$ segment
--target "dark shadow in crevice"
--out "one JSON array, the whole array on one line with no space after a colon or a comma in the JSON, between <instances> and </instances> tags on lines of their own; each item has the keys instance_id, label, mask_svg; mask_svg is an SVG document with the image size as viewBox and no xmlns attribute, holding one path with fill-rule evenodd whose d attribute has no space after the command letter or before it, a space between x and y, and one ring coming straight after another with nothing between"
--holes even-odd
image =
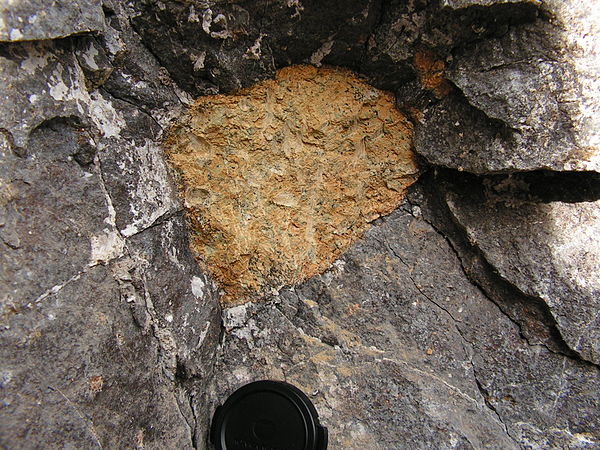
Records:
<instances>
[{"instance_id":1,"label":"dark shadow in crevice","mask_svg":"<svg viewBox=\"0 0 600 450\"><path fill-rule=\"evenodd\" d=\"M590 202L600 200L600 173L591 171L581 172L570 171L560 172L544 170L503 174L480 175L448 169L437 169L437 178L446 183L451 183L455 188L479 197L477 200L482 201L486 198L494 198L498 200L516 200L522 202L542 203L559 202L569 203Z\"/></svg>"},{"instance_id":2,"label":"dark shadow in crevice","mask_svg":"<svg viewBox=\"0 0 600 450\"><path fill-rule=\"evenodd\" d=\"M488 176L487 189L493 190L499 194L506 194L523 201L532 201L546 203L559 201L567 203L590 202L600 200L600 172L557 172L542 170L541 171L523 172L504 175L496 175Z\"/></svg>"}]
</instances>

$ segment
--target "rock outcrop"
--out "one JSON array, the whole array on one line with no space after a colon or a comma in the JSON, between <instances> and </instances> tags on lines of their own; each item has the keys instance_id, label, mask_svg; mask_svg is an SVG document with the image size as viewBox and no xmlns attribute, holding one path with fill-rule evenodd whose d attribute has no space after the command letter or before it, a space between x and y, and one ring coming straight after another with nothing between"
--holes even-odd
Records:
<instances>
[{"instance_id":1,"label":"rock outcrop","mask_svg":"<svg viewBox=\"0 0 600 450\"><path fill-rule=\"evenodd\" d=\"M0 76L5 98L0 119L0 202L1 394L0 445L9 448L61 447L108 448L154 446L172 448L191 448L196 421L206 428L209 412L191 406L188 393L177 378L183 375L200 380L209 380L220 327L216 290L191 257L182 210L162 154L159 137L167 116L182 104L157 63L127 25L127 14L119 8L110 18L100 11L103 35L56 38L52 28L44 35L45 26L28 35L45 41L1 43ZM87 18L95 7L81 11ZM81 30L65 29L67 34Z\"/></svg>"},{"instance_id":2,"label":"rock outcrop","mask_svg":"<svg viewBox=\"0 0 600 450\"><path fill-rule=\"evenodd\" d=\"M0 120L0 446L8 448L208 448L207 431L213 410L232 390L249 381L268 377L293 382L312 398L330 434L331 448L592 448L599 447L598 380L600 229L598 13L592 0L365 0L353 2L308 0L188 1L165 0L45 2L26 0L0 4L0 82L3 98ZM380 218L364 215L371 227L326 269L242 305L220 307L221 289L190 250L190 222L164 149L169 128L187 113L197 96L236 94L292 64L345 67L359 74L362 82L390 92L400 113L411 120L420 176L402 201L400 195Z\"/></svg>"}]
</instances>

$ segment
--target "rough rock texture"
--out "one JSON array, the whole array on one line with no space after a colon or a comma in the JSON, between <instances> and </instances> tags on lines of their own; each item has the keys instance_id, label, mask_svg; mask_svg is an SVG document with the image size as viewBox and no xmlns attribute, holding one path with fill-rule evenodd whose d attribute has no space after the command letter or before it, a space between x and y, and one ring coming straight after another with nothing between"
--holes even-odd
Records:
<instances>
[{"instance_id":1,"label":"rough rock texture","mask_svg":"<svg viewBox=\"0 0 600 450\"><path fill-rule=\"evenodd\" d=\"M62 1L28 0L24 1L2 0L0 4L0 41L19 41L44 40L64 37L78 33L104 30L104 16L101 3L93 0L71 0L67 2Z\"/></svg>"},{"instance_id":2,"label":"rough rock texture","mask_svg":"<svg viewBox=\"0 0 600 450\"><path fill-rule=\"evenodd\" d=\"M593 1L571 2L545 2L539 18L533 23L511 28L503 35L479 41L460 49L447 71L447 76L461 92L432 107L424 114L422 127L417 128L415 147L432 163L479 173L513 170L551 169L556 170L598 170L600 166L599 148L600 62L598 47L600 40L600 16Z\"/></svg>"},{"instance_id":3,"label":"rough rock texture","mask_svg":"<svg viewBox=\"0 0 600 450\"><path fill-rule=\"evenodd\" d=\"M159 106L174 109L181 105L173 89L160 80L163 72L127 27L126 12L119 10L120 18L107 19L106 34L101 38L81 37L52 41L3 44L0 59L0 83L6 96L0 116L0 240L0 446L8 448L56 447L99 448L136 447L193 448L196 413L200 419L200 428L207 426L205 409L194 410L182 379L207 380L210 375L220 319L215 289L191 258L182 211L166 169L159 143L161 112L154 105L117 99L119 86L133 96L137 91L166 103ZM96 5L82 10L85 17L94 13ZM54 28L38 38L53 38L56 21ZM127 76L129 67L136 67L135 78Z\"/></svg>"},{"instance_id":4,"label":"rough rock texture","mask_svg":"<svg viewBox=\"0 0 600 450\"><path fill-rule=\"evenodd\" d=\"M216 390L221 398L244 383L261 378L284 379L301 387L314 401L325 425L329 427L332 448L511 448L586 447L600 444L597 392L599 388L598 367L530 343L520 335L520 328L467 279L455 252L443 236L421 217L421 208L415 203L391 214L366 233L365 239L350 249L326 273L281 293L266 304L248 304L224 310L225 335L219 351L218 372L230 374L216 379ZM418 192L413 195L414 202L426 201Z\"/></svg>"},{"instance_id":5,"label":"rough rock texture","mask_svg":"<svg viewBox=\"0 0 600 450\"><path fill-rule=\"evenodd\" d=\"M487 261L498 270L499 274L528 295L538 297L547 303L561 333L569 347L581 353L585 358L598 363L600 354L600 255L597 238L600 234L600 202L589 202L572 204L560 202L544 203L522 203L518 202L493 204L493 200L468 202L472 197L454 195L450 193L446 200L455 220L465 228L468 239L481 250ZM491 207L494 214L489 214Z\"/></svg>"},{"instance_id":6,"label":"rough rock texture","mask_svg":"<svg viewBox=\"0 0 600 450\"><path fill-rule=\"evenodd\" d=\"M159 3L138 0L136 6L141 12L133 21L144 40L182 87L194 93L228 92L273 75L277 68L296 63L343 65L365 75L375 87L397 90L400 108L412 110L417 121L415 147L430 163L479 173L515 170L597 170L600 160L598 156L600 71L597 49L600 41L600 22L594 0L576 2L496 1L381 1L339 2L264 0L230 3L196 1L185 3L170 1ZM438 71L457 88L431 94L422 76L418 58L423 52L437 54Z\"/></svg>"},{"instance_id":7,"label":"rough rock texture","mask_svg":"<svg viewBox=\"0 0 600 450\"><path fill-rule=\"evenodd\" d=\"M227 393L247 381L268 377L291 380L313 398L331 434L332 448L600 448L598 348L598 172L598 106L597 9L592 1L395 0L333 1L307 0L46 2L24 0L0 3L0 83L3 92L0 127L0 448L205 448L211 412ZM193 262L183 210L160 146L165 130L199 94L217 94L248 86L293 63L341 65L365 76L372 85L394 91L398 108L414 121L415 149L430 167L399 210L380 220L325 273L262 300L220 312L214 282Z\"/></svg>"},{"instance_id":8,"label":"rough rock texture","mask_svg":"<svg viewBox=\"0 0 600 450\"><path fill-rule=\"evenodd\" d=\"M323 271L353 242L359 238L371 221L394 210L399 204L408 186L416 179L417 169L410 146L412 129L410 123L396 108L391 94L376 90L345 70L319 69L309 66L292 66L278 72L275 79L262 82L237 94L201 97L173 130L165 145L169 160L177 172L192 228L192 246L225 291L224 303L238 303L258 298L284 285L294 284Z\"/></svg>"},{"instance_id":9,"label":"rough rock texture","mask_svg":"<svg viewBox=\"0 0 600 450\"><path fill-rule=\"evenodd\" d=\"M358 61L358 55L364 51L365 43L377 19L380 6L378 1L368 0L349 2L337 0L326 4L318 1L280 0L274 1L260 0L245 2L210 2L196 1L183 3L172 1L162 3L162 7L151 1L140 0L135 3L141 13L132 22L145 41L181 86L195 94L234 90L273 75L276 69L296 63L307 62L316 65L323 63L349 66ZM344 60L330 61L332 55L349 54Z\"/></svg>"},{"instance_id":10,"label":"rough rock texture","mask_svg":"<svg viewBox=\"0 0 600 450\"><path fill-rule=\"evenodd\" d=\"M570 248L561 247L565 228L573 223L571 217L557 216L547 222L548 230L554 231L541 236L532 233L527 249L519 248L517 230L527 226L539 227L546 217L540 214L537 224L525 216L520 223L512 222L512 232L499 221L496 225L505 235L506 242L503 251L496 245L495 256L503 252L502 263L490 259L497 267L488 262L484 245L480 246L465 231L464 227L451 212L449 198L468 196L481 207L484 200L488 209L480 208L477 222L485 223L488 216L500 211L499 219L503 219L502 210L552 209L555 204L571 206L573 212L588 210L590 201L600 198L599 174L557 174L549 172L538 172L481 178L460 175L453 172L441 172L423 181L424 192L411 197L411 201L420 205L423 214L448 240L460 258L466 275L487 295L516 326L521 337L532 348L546 349L554 354L567 356L571 361L580 363L597 373L598 367L594 348L598 342L590 337L597 332L589 323L582 324L587 328L587 334L575 329L565 316L559 316L556 310L578 302L580 310L571 319L591 312L586 302L596 303L598 298L578 288L576 280L567 278L558 263L548 270L562 272L549 276L546 286L554 293L554 304L542 294L524 292L514 272L504 279L501 264L507 264L520 270L531 270L532 284L541 277L533 273L549 268L548 249L553 249L554 257L559 256L564 269L571 270L580 263L581 258L587 259L588 266L594 250L589 247L576 248L582 242L576 238ZM568 444L574 447L594 447L598 445L598 424L590 423L586 433L580 436L581 441ZM583 337L578 343L570 339L574 334ZM598 399L591 401L592 408L598 408ZM596 276L590 276L587 281L594 284ZM513 258L524 262L519 268ZM555 294L562 289L564 291L560 297ZM544 447L550 443L533 445ZM537 257L537 266L531 263ZM556 442L555 446L568 445ZM592 264L591 271L598 271ZM594 226L592 221L586 226Z\"/></svg>"},{"instance_id":11,"label":"rough rock texture","mask_svg":"<svg viewBox=\"0 0 600 450\"><path fill-rule=\"evenodd\" d=\"M347 67L367 76L373 85L386 89L396 89L416 77L412 62L414 54L424 48L438 50L443 57L449 56L456 46L485 37L505 33L509 24L533 20L536 14L536 7L529 2L496 2L489 8L474 7L456 11L429 0L364 0L349 2L339 0L324 2L316 0L258 0L239 2L194 1L183 3L175 1L157 2L138 0L134 3L140 14L132 20L134 25L148 45L181 86L194 93L212 93L216 90L229 91L252 84L259 79L273 75L276 69L297 63L324 64Z\"/></svg>"}]
</instances>

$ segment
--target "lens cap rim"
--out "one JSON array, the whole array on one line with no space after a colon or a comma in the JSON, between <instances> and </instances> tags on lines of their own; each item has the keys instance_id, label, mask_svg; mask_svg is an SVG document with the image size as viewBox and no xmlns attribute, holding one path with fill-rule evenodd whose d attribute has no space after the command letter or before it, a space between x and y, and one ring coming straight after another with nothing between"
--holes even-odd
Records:
<instances>
[{"instance_id":1,"label":"lens cap rim","mask_svg":"<svg viewBox=\"0 0 600 450\"><path fill-rule=\"evenodd\" d=\"M216 450L236 450L227 448L225 441L227 430L227 422L229 417L241 400L252 394L273 393L281 395L294 405L302 417L305 429L306 444L303 450L323 450L327 449L328 437L327 428L320 425L317 410L307 395L295 386L283 381L267 380L259 380L244 385L231 394L222 406L217 407L214 415L211 428L211 441Z\"/></svg>"}]
</instances>

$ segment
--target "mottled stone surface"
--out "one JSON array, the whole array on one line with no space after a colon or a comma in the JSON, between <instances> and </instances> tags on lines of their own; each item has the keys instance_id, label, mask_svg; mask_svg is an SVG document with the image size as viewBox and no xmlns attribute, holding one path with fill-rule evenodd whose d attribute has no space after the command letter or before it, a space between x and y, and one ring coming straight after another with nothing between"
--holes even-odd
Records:
<instances>
[{"instance_id":1,"label":"mottled stone surface","mask_svg":"<svg viewBox=\"0 0 600 450\"><path fill-rule=\"evenodd\" d=\"M157 141L166 116L180 105L180 100L151 55L137 43L122 9L108 22L103 38L81 37L52 41L4 44L0 58L0 78L6 95L0 115L0 388L0 446L8 448L54 447L101 448L193 448L196 432L203 434L208 418L204 409L194 406L184 380L209 380L221 321L213 283L198 269L190 254L185 223ZM147 97L162 98L162 105L119 100L116 85L134 95L144 90ZM137 67L134 79L124 67ZM38 38L57 37L50 32ZM85 9L90 15L96 6Z\"/></svg>"},{"instance_id":2,"label":"mottled stone surface","mask_svg":"<svg viewBox=\"0 0 600 450\"><path fill-rule=\"evenodd\" d=\"M319 1L279 0L275 1L257 0L239 3L194 1L183 3L172 1L164 2L161 7L155 2L141 0L134 2L139 13L133 22L145 41L181 86L194 94L215 93L221 91L229 92L273 75L278 68L303 62L319 65L324 63L354 67L364 50L366 41L381 9L378 1L366 0L347 2L338 0L325 4Z\"/></svg>"},{"instance_id":3,"label":"mottled stone surface","mask_svg":"<svg viewBox=\"0 0 600 450\"><path fill-rule=\"evenodd\" d=\"M441 0L442 6L447 6L456 9L465 8L475 6L486 6L486 7L500 4L509 3L517 4L518 3L527 3L538 4L542 2L539 0Z\"/></svg>"},{"instance_id":4,"label":"mottled stone surface","mask_svg":"<svg viewBox=\"0 0 600 450\"><path fill-rule=\"evenodd\" d=\"M485 247L481 246L466 233L463 225L456 220L447 201L449 197L468 197L479 206L484 198L488 201L488 209L480 208L478 221L485 222L488 215L494 216L497 208L515 210L535 206L543 209L545 204L566 203L575 207L583 206L600 197L599 174L536 172L490 177L477 177L461 175L451 171L440 171L436 175L423 180L422 190L417 190L409 199L415 205L420 205L420 211L450 243L460 259L466 275L484 292L517 327L519 334L530 347L549 351L553 354L567 356L566 370L560 376L571 380L571 363L598 371L598 365L585 360L596 357L586 349L578 348L569 335L576 332L592 348L598 343L591 338L597 332L591 324L587 324L585 333L568 327L564 316L557 320L556 304L550 305L545 298L524 292L515 278L503 279L501 267L496 267L488 262L485 255ZM567 420L566 434L558 434L555 445L545 439L535 443L527 442L522 446L545 447L549 446L594 447L598 445L598 423L582 415L575 420ZM503 246L496 246L496 254L504 253L503 259L506 264L514 258L533 261L537 255L539 267L534 268L530 265L528 270L544 270L547 266L547 248L558 247L557 235L549 236L546 242L533 232L527 251L516 255L518 246L513 243L507 243ZM584 315L590 311L585 304L575 305L583 300L581 296L571 296L571 292L564 292L555 298L560 307L580 309ZM559 275L548 277L555 290L573 288L574 282ZM524 217L522 223L511 223L514 229L532 225L532 221ZM582 254L565 265L571 268L588 247L578 249ZM598 400L582 400L593 408L598 408ZM487 367L488 374L503 372L499 367ZM576 392L591 392L588 387L575 387ZM565 438L570 432L576 439L567 444ZM569 261L569 254L562 253L563 262ZM581 430L583 423L588 431L573 433L574 430ZM598 226L591 221L580 226ZM547 425L548 429L555 433L556 426ZM519 424L532 429L536 424ZM544 216L540 216L539 221L533 225L540 226ZM577 251L577 238L571 251ZM570 319L580 316L578 310ZM502 230L503 226L499 221L496 225ZM593 255L589 254L584 257L590 259ZM508 232L513 238L517 234ZM564 394L560 390L557 398ZM549 224L549 231L554 228ZM596 279L591 276L588 281ZM597 300L588 298L592 302Z\"/></svg>"},{"instance_id":5,"label":"mottled stone surface","mask_svg":"<svg viewBox=\"0 0 600 450\"><path fill-rule=\"evenodd\" d=\"M257 0L235 3L208 1L193 1L183 4L172 0L159 3L143 0L137 0L134 5L138 14L132 21L146 43L183 88L195 94L213 93L217 91L228 92L273 75L276 69L294 64L305 63L316 65L344 66L367 76L370 82L379 88L395 90L417 77L412 58L419 51L425 49L436 50L444 60L459 47L482 38L504 34L511 24L532 21L536 15L536 6L528 2L489 2L488 8L477 6L455 10L430 0L389 0L331 1L325 4L317 0Z\"/></svg>"},{"instance_id":6,"label":"mottled stone surface","mask_svg":"<svg viewBox=\"0 0 600 450\"><path fill-rule=\"evenodd\" d=\"M599 170L599 120L600 64L597 50L600 39L600 17L593 1L569 2L548 2L534 23L512 27L502 36L482 40L459 50L447 71L447 76L461 92L426 111L422 120L423 126L417 129L415 145L417 150L432 163L479 173L518 170L550 169L555 170Z\"/></svg>"},{"instance_id":7,"label":"mottled stone surface","mask_svg":"<svg viewBox=\"0 0 600 450\"><path fill-rule=\"evenodd\" d=\"M101 2L90 0L49 1L43 0L1 0L0 5L0 41L20 41L43 40L66 37L78 33L104 30L104 16Z\"/></svg>"},{"instance_id":8,"label":"mottled stone surface","mask_svg":"<svg viewBox=\"0 0 600 450\"><path fill-rule=\"evenodd\" d=\"M311 1L254 1L239 3L165 1L160 4L138 0L134 24L147 44L184 89L194 94L230 92L272 75L277 68L299 63L343 65L365 75L374 86L397 91L399 107L412 114L417 123L415 149L433 164L480 173L548 169L561 171L598 169L599 102L600 82L597 52L600 21L593 0L567 2L505 1L373 1L330 3ZM436 55L431 70L447 82L442 92L429 86L419 59L422 54Z\"/></svg>"},{"instance_id":9,"label":"mottled stone surface","mask_svg":"<svg viewBox=\"0 0 600 450\"><path fill-rule=\"evenodd\" d=\"M165 1L41 2L27 0L0 3L0 83L3 92L0 125L0 448L207 448L207 431L215 405L240 384L259 378L285 379L301 387L315 402L335 448L599 448L598 412L598 172L598 105L597 10L590 1L385 0L345 1ZM291 63L344 66L364 75L372 85L394 91L398 108L415 122L415 148L424 158L425 173L400 209L379 222L324 273L257 302L227 309L221 317L216 286L191 257L183 210L160 146L165 130L199 94L226 93L268 77ZM476 177L465 173L514 172L522 173Z\"/></svg>"},{"instance_id":10,"label":"mottled stone surface","mask_svg":"<svg viewBox=\"0 0 600 450\"><path fill-rule=\"evenodd\" d=\"M239 303L257 299L284 285L295 284L323 271L353 242L359 239L371 221L394 210L401 201L408 186L416 180L418 171L411 147L412 125L396 108L393 96L370 86L349 71L338 69L316 69L311 66L292 66L278 71L275 79L262 82L235 95L220 95L201 97L171 131L165 145L168 159L176 171L179 186L192 228L192 246L225 292L223 303Z\"/></svg>"},{"instance_id":11,"label":"mottled stone surface","mask_svg":"<svg viewBox=\"0 0 600 450\"><path fill-rule=\"evenodd\" d=\"M600 203L596 201L582 201L574 202L562 193L552 199L541 198L538 183L544 183L543 179L516 177L487 180L481 183L450 185L444 199L452 218L463 230L468 241L480 250L484 259L496 270L497 274L526 295L542 300L547 305L559 331L569 348L579 353L585 359L598 364L600 332L600 253L597 236L600 232ZM545 183L556 182L549 177ZM594 177L592 182L598 183L598 178Z\"/></svg>"},{"instance_id":12,"label":"mottled stone surface","mask_svg":"<svg viewBox=\"0 0 600 450\"><path fill-rule=\"evenodd\" d=\"M519 326L467 279L455 252L445 239L421 217L419 205L396 211L371 230L324 274L273 297L269 303L244 305L224 310L225 335L219 350L218 371L230 376L216 379L216 391L222 397L244 383L261 378L282 379L300 386L313 399L330 434L331 448L515 448L564 446L583 447L599 444L597 408L598 367L531 344L521 336Z\"/></svg>"}]
</instances>

